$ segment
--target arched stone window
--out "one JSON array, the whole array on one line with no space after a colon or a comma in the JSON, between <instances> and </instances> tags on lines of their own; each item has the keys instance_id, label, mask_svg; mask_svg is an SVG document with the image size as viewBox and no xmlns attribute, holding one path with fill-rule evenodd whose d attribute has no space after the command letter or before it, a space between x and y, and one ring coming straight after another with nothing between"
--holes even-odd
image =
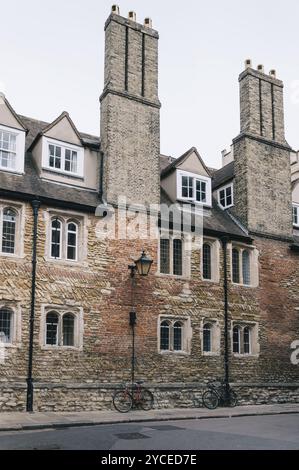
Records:
<instances>
[{"instance_id":1,"label":"arched stone window","mask_svg":"<svg viewBox=\"0 0 299 470\"><path fill-rule=\"evenodd\" d=\"M243 348L244 354L250 354L251 352L251 331L250 327L246 326L243 330Z\"/></svg>"},{"instance_id":2,"label":"arched stone window","mask_svg":"<svg viewBox=\"0 0 299 470\"><path fill-rule=\"evenodd\" d=\"M174 323L173 328L173 349L176 351L181 351L182 349L182 329L183 327L181 322L179 321L178 321Z\"/></svg>"},{"instance_id":3,"label":"arched stone window","mask_svg":"<svg viewBox=\"0 0 299 470\"><path fill-rule=\"evenodd\" d=\"M212 325L209 323L205 323L203 327L203 352L212 352Z\"/></svg>"},{"instance_id":4,"label":"arched stone window","mask_svg":"<svg viewBox=\"0 0 299 470\"><path fill-rule=\"evenodd\" d=\"M67 225L67 259L70 260L77 260L78 238L78 227L77 223L73 222L68 222Z\"/></svg>"},{"instance_id":5,"label":"arched stone window","mask_svg":"<svg viewBox=\"0 0 299 470\"><path fill-rule=\"evenodd\" d=\"M232 251L232 279L234 283L240 283L240 271L239 262L240 264L239 257L239 251L237 248L233 248Z\"/></svg>"},{"instance_id":6,"label":"arched stone window","mask_svg":"<svg viewBox=\"0 0 299 470\"><path fill-rule=\"evenodd\" d=\"M160 349L163 350L169 350L170 344L170 323L166 320L161 322L160 331Z\"/></svg>"},{"instance_id":7,"label":"arched stone window","mask_svg":"<svg viewBox=\"0 0 299 470\"><path fill-rule=\"evenodd\" d=\"M13 312L11 309L4 307L3 306L0 310L0 343L11 343L12 341L13 318Z\"/></svg>"},{"instance_id":8,"label":"arched stone window","mask_svg":"<svg viewBox=\"0 0 299 470\"><path fill-rule=\"evenodd\" d=\"M68 347L73 347L77 348L82 346L83 336L82 309L76 309L72 312L62 308L50 309L50 307L43 317L45 322L45 339L43 345L45 346Z\"/></svg>"},{"instance_id":9,"label":"arched stone window","mask_svg":"<svg viewBox=\"0 0 299 470\"><path fill-rule=\"evenodd\" d=\"M234 326L233 331L233 352L239 354L241 353L241 330L240 326L236 325L238 326Z\"/></svg>"},{"instance_id":10,"label":"arched stone window","mask_svg":"<svg viewBox=\"0 0 299 470\"><path fill-rule=\"evenodd\" d=\"M202 274L204 279L211 280L212 278L212 262L211 249L211 245L208 243L204 243L202 249Z\"/></svg>"},{"instance_id":11,"label":"arched stone window","mask_svg":"<svg viewBox=\"0 0 299 470\"><path fill-rule=\"evenodd\" d=\"M1 249L2 253L15 254L16 242L15 238L16 236L16 231L17 213L14 209L10 208L4 208L2 218L2 238Z\"/></svg>"},{"instance_id":12,"label":"arched stone window","mask_svg":"<svg viewBox=\"0 0 299 470\"><path fill-rule=\"evenodd\" d=\"M80 229L79 231L80 224L75 220L70 219L66 219L60 216L58 217L56 216L51 218L51 230L50 253L50 257L53 259L57 259L71 261L77 261L79 258L79 237Z\"/></svg>"},{"instance_id":13,"label":"arched stone window","mask_svg":"<svg viewBox=\"0 0 299 470\"><path fill-rule=\"evenodd\" d=\"M63 346L74 346L74 341L75 317L72 313L67 313L63 315Z\"/></svg>"},{"instance_id":14,"label":"arched stone window","mask_svg":"<svg viewBox=\"0 0 299 470\"><path fill-rule=\"evenodd\" d=\"M61 251L62 231L62 223L57 217L52 219L51 226L51 257L56 259L60 259L61 257Z\"/></svg>"},{"instance_id":15,"label":"arched stone window","mask_svg":"<svg viewBox=\"0 0 299 470\"><path fill-rule=\"evenodd\" d=\"M243 280L243 284L248 285L250 285L250 256L248 250L243 250L242 253L242 270Z\"/></svg>"},{"instance_id":16,"label":"arched stone window","mask_svg":"<svg viewBox=\"0 0 299 470\"><path fill-rule=\"evenodd\" d=\"M58 313L52 311L47 314L46 319L46 345L57 346L58 344L58 333L59 317Z\"/></svg>"},{"instance_id":17,"label":"arched stone window","mask_svg":"<svg viewBox=\"0 0 299 470\"><path fill-rule=\"evenodd\" d=\"M185 268L183 265L183 259L185 262L184 253L184 244L182 238L176 238L173 236L167 237L163 237L161 234L159 246L160 256L160 263L159 261L160 268L160 273L165 274L170 274L180 276L184 275Z\"/></svg>"},{"instance_id":18,"label":"arched stone window","mask_svg":"<svg viewBox=\"0 0 299 470\"><path fill-rule=\"evenodd\" d=\"M190 348L189 339L190 333L191 335L190 321L189 317L183 318L179 318L172 317L168 318L163 318L159 320L159 352L169 352L176 353L183 352L188 352Z\"/></svg>"}]
</instances>

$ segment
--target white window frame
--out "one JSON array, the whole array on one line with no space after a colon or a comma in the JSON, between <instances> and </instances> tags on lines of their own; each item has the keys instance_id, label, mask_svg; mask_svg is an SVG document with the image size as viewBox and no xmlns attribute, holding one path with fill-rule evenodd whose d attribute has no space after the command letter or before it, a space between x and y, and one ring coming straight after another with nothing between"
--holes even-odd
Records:
<instances>
[{"instance_id":1,"label":"white window frame","mask_svg":"<svg viewBox=\"0 0 299 470\"><path fill-rule=\"evenodd\" d=\"M230 183L226 185L221 187L217 190L218 202L219 206L223 209L227 209L234 206L234 187L233 183ZM220 192L224 190L225 192L225 202L227 198L226 192L228 188L231 188L231 193L232 203L230 204L222 205L220 201Z\"/></svg>"},{"instance_id":2,"label":"white window frame","mask_svg":"<svg viewBox=\"0 0 299 470\"><path fill-rule=\"evenodd\" d=\"M203 356L219 356L220 354L220 348L221 332L220 325L218 319L206 317L201 320L200 334L201 346L201 352ZM204 351L204 325L207 325L205 324L210 324L212 328L211 333L211 351Z\"/></svg>"},{"instance_id":3,"label":"white window frame","mask_svg":"<svg viewBox=\"0 0 299 470\"><path fill-rule=\"evenodd\" d=\"M41 314L40 321L40 345L43 350L53 350L51 351L60 350L83 350L84 321L83 314L83 308L70 305L61 306L45 304L42 304ZM46 323L47 313L54 312L58 314L59 322L58 320L57 337L57 345L50 345L46 344L46 338L47 332ZM61 344L63 339L63 316L68 313L74 315L74 346L68 346Z\"/></svg>"},{"instance_id":4,"label":"white window frame","mask_svg":"<svg viewBox=\"0 0 299 470\"><path fill-rule=\"evenodd\" d=\"M248 321L240 320L242 321L234 320L231 325L231 352L234 357L243 357L241 358L250 357L258 357L260 352L259 337L259 323L252 321ZM240 352L233 352L233 331L234 327L239 327L239 340ZM244 353L244 330L247 326L249 329L250 340L249 349L249 353Z\"/></svg>"},{"instance_id":5,"label":"white window frame","mask_svg":"<svg viewBox=\"0 0 299 470\"><path fill-rule=\"evenodd\" d=\"M165 355L189 355L191 350L191 340L192 336L191 323L190 317L181 315L163 315L158 316L157 333L157 339L158 353ZM170 345L170 349L166 350L160 349L160 338L161 324L164 320L170 323L169 331ZM182 350L173 350L173 338L174 324L178 322L182 323Z\"/></svg>"},{"instance_id":6,"label":"white window frame","mask_svg":"<svg viewBox=\"0 0 299 470\"><path fill-rule=\"evenodd\" d=\"M25 139L26 135L24 130L18 129L13 128L6 126L0 124L0 130L6 132L16 135L16 152L15 167L13 168L5 167L1 166L1 160L0 163L0 170L20 174L24 174L25 154Z\"/></svg>"},{"instance_id":7,"label":"white window frame","mask_svg":"<svg viewBox=\"0 0 299 470\"><path fill-rule=\"evenodd\" d=\"M181 170L176 170L177 180L176 182L177 186L177 199L184 201L192 202L199 205L204 206L211 207L212 205L211 181L211 178L193 173ZM191 198L182 196L182 176L193 178L193 197ZM196 180L206 183L206 202L201 202L196 200Z\"/></svg>"},{"instance_id":8,"label":"white window frame","mask_svg":"<svg viewBox=\"0 0 299 470\"><path fill-rule=\"evenodd\" d=\"M67 176L70 176L82 178L84 177L84 148L76 145L75 144L71 144L54 139L47 137L43 136L42 141L42 168L46 170ZM50 166L49 157L49 145L53 145L61 148L61 169L55 168ZM77 172L65 171L65 150L76 151L77 153Z\"/></svg>"},{"instance_id":9,"label":"white window frame","mask_svg":"<svg viewBox=\"0 0 299 470\"><path fill-rule=\"evenodd\" d=\"M299 228L299 203L293 203L292 206L292 216L293 226L297 228ZM293 212L295 208L297 212L297 223L294 222L294 219Z\"/></svg>"}]
</instances>

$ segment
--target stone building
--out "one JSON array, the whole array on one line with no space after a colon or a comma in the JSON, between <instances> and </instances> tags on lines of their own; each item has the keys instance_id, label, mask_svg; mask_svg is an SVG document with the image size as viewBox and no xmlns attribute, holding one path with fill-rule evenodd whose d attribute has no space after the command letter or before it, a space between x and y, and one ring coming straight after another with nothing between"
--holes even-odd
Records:
<instances>
[{"instance_id":1,"label":"stone building","mask_svg":"<svg viewBox=\"0 0 299 470\"><path fill-rule=\"evenodd\" d=\"M148 18L141 26L131 11L128 19L121 16L115 5L106 23L105 83L101 99L101 137L80 133L66 111L53 122L46 123L17 114L5 96L0 99L0 410L25 410L29 399L35 410L96 410L110 407L113 390L132 377L132 330L129 312L136 312L134 376L145 381L155 394L155 406L199 406L206 380L228 376L242 403L297 401L299 397L299 367L295 350L299 335L299 156L284 139L283 84L273 71L266 75L261 65L255 70L249 60L239 78L240 92L241 128L229 151L223 151L223 167L217 170L209 168L194 147L178 158L160 155L160 104L158 96L158 35ZM136 275L133 286L128 266L143 250L154 260L147 278ZM190 217L190 231L170 219L165 226L160 203ZM156 236L148 237L147 226L153 219ZM108 232L113 222L117 223L116 232ZM128 237L131 228L141 236Z\"/></svg>"}]
</instances>

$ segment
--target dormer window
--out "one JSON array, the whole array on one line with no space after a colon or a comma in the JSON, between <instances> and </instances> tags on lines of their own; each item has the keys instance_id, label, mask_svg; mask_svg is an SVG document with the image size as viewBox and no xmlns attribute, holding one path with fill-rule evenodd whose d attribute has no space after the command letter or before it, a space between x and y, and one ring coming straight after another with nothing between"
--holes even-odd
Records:
<instances>
[{"instance_id":1,"label":"dormer window","mask_svg":"<svg viewBox=\"0 0 299 470\"><path fill-rule=\"evenodd\" d=\"M195 174L184 171L177 171L177 197L182 200L190 202L199 203L204 205L211 206L211 179L208 177Z\"/></svg>"},{"instance_id":2,"label":"dormer window","mask_svg":"<svg viewBox=\"0 0 299 470\"><path fill-rule=\"evenodd\" d=\"M233 201L233 185L232 183L223 187L218 190L218 202L220 206L224 209L226 209L233 206L234 202Z\"/></svg>"},{"instance_id":3,"label":"dormer window","mask_svg":"<svg viewBox=\"0 0 299 470\"><path fill-rule=\"evenodd\" d=\"M299 228L299 204L293 204L293 224L294 226Z\"/></svg>"},{"instance_id":4,"label":"dormer window","mask_svg":"<svg viewBox=\"0 0 299 470\"><path fill-rule=\"evenodd\" d=\"M53 171L66 174L72 176L83 177L84 150L82 147L76 146L72 144L67 144L44 137L43 140L43 168Z\"/></svg>"},{"instance_id":5,"label":"dormer window","mask_svg":"<svg viewBox=\"0 0 299 470\"><path fill-rule=\"evenodd\" d=\"M0 125L0 169L3 170L22 173L24 169L25 138L25 132L16 130L5 126Z\"/></svg>"}]
</instances>

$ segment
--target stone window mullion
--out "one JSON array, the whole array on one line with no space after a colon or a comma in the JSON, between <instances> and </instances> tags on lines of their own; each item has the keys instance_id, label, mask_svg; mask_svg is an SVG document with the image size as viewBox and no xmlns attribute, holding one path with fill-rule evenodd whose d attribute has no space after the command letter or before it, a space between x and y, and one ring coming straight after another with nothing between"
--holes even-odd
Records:
<instances>
[{"instance_id":1,"label":"stone window mullion","mask_svg":"<svg viewBox=\"0 0 299 470\"><path fill-rule=\"evenodd\" d=\"M241 247L239 250L239 268L240 284L244 285L242 284L244 284L243 279L243 251L244 251Z\"/></svg>"},{"instance_id":2,"label":"stone window mullion","mask_svg":"<svg viewBox=\"0 0 299 470\"><path fill-rule=\"evenodd\" d=\"M170 342L169 345L169 350L173 352L174 350L174 323L173 320L170 324L169 337Z\"/></svg>"},{"instance_id":3,"label":"stone window mullion","mask_svg":"<svg viewBox=\"0 0 299 470\"><path fill-rule=\"evenodd\" d=\"M169 256L170 256L169 260L170 274L173 274L173 264L174 266L173 259L173 236L169 237Z\"/></svg>"},{"instance_id":4,"label":"stone window mullion","mask_svg":"<svg viewBox=\"0 0 299 470\"><path fill-rule=\"evenodd\" d=\"M63 316L65 312L60 312L62 313L59 313L58 333L58 346L63 346Z\"/></svg>"}]
</instances>

